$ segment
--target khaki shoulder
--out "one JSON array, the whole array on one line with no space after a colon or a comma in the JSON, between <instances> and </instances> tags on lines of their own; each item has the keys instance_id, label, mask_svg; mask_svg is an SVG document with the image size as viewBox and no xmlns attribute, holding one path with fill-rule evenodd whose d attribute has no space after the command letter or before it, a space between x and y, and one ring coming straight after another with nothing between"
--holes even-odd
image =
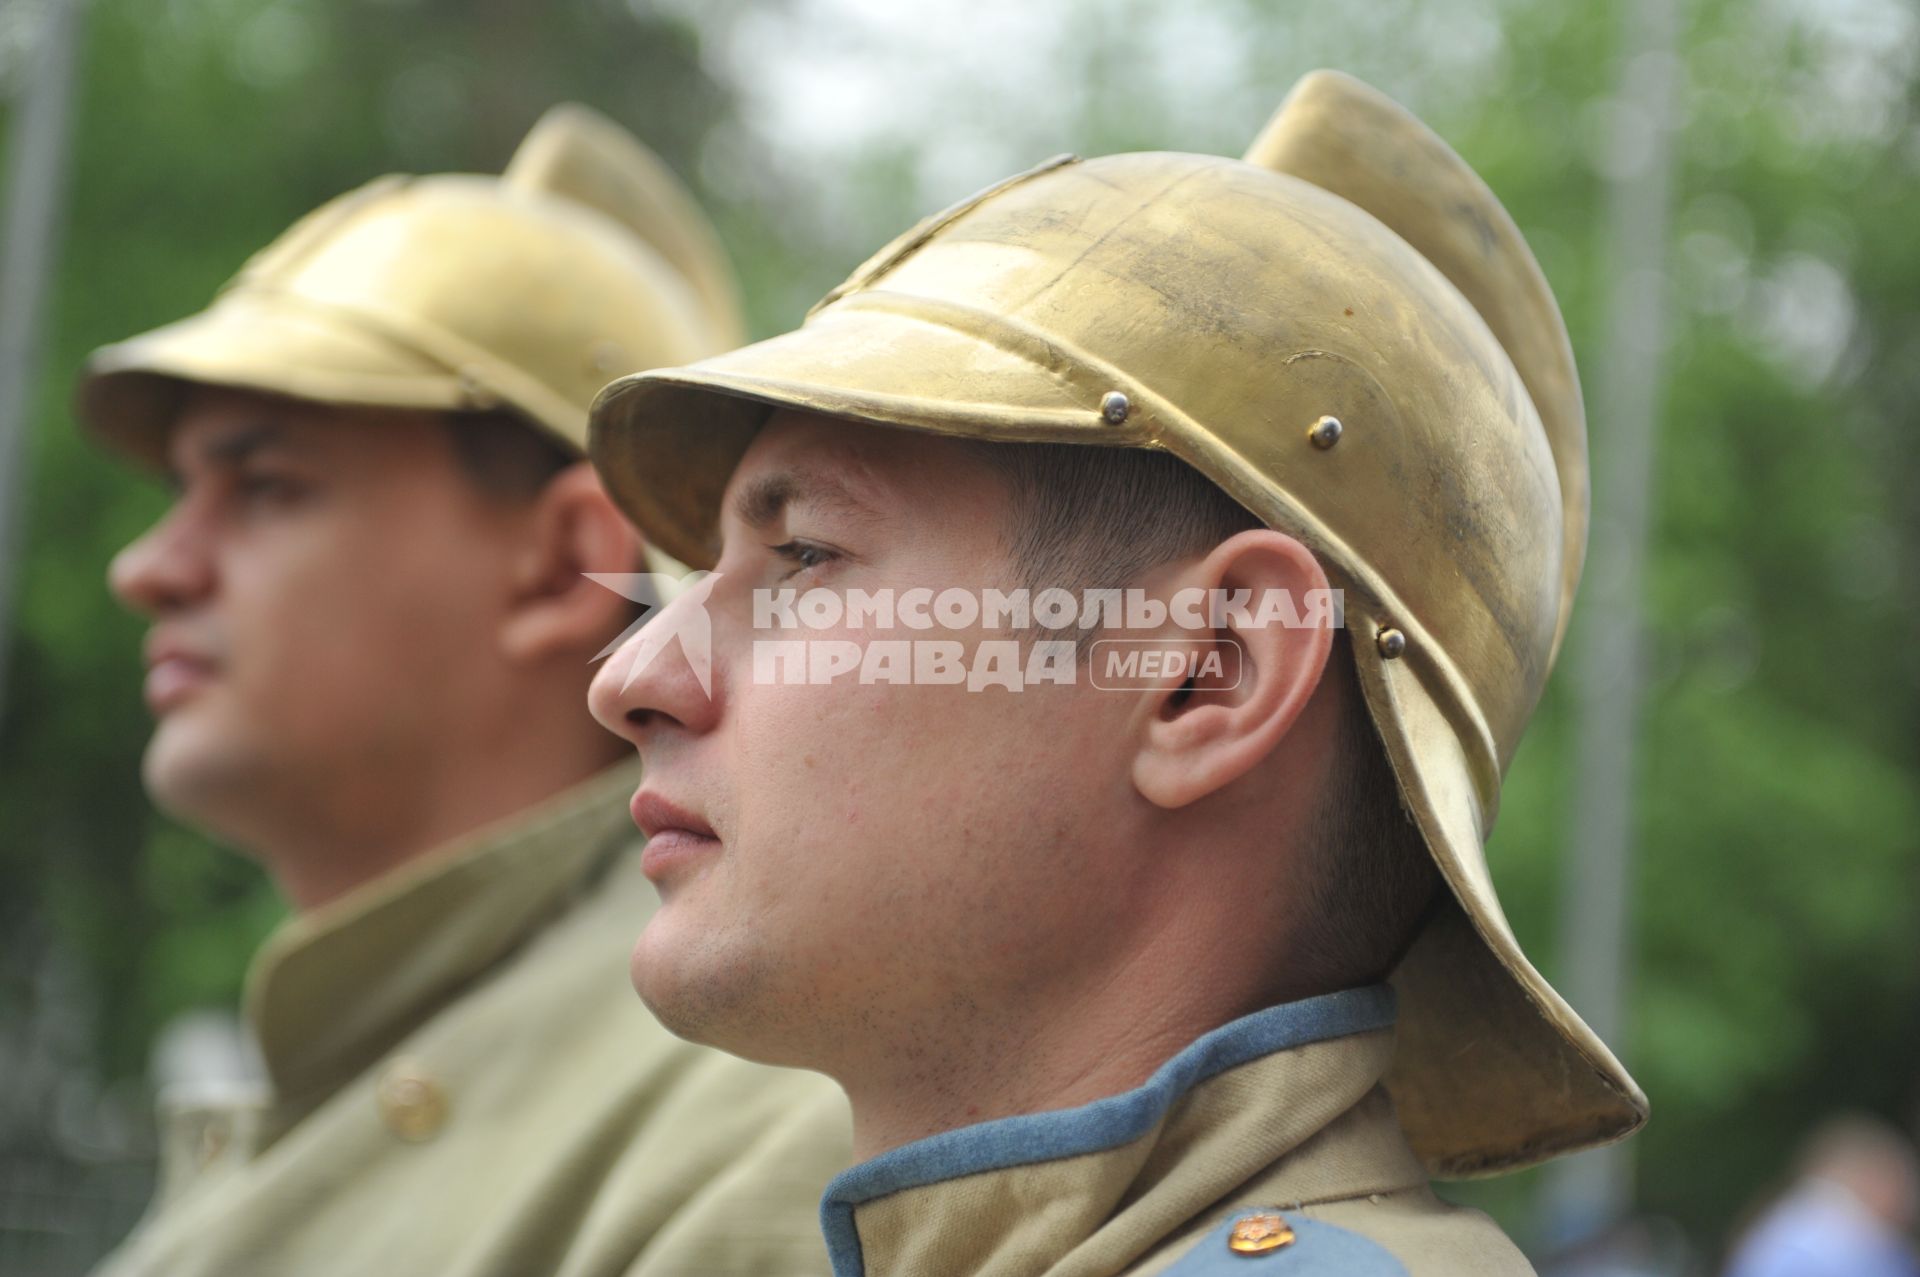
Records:
<instances>
[{"instance_id":1,"label":"khaki shoulder","mask_svg":"<svg viewBox=\"0 0 1920 1277\"><path fill-rule=\"evenodd\" d=\"M1446 1203L1424 1185L1389 1193L1306 1206L1301 1213L1365 1236L1391 1251L1403 1263L1410 1277L1534 1277L1534 1268L1502 1229L1483 1212Z\"/></svg>"}]
</instances>

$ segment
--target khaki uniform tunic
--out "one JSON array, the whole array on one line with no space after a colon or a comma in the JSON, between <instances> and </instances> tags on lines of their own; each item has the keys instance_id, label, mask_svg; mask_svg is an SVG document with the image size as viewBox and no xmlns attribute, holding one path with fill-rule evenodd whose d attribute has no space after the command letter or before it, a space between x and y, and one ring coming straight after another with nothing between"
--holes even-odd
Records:
<instances>
[{"instance_id":1,"label":"khaki uniform tunic","mask_svg":"<svg viewBox=\"0 0 1920 1277\"><path fill-rule=\"evenodd\" d=\"M1534 1270L1486 1215L1441 1202L1409 1149L1380 1083L1393 1053L1392 991L1376 986L1270 1008L1207 1034L1161 1068L1142 1088L1071 1110L1010 1118L936 1135L852 1168L830 1185L823 1214L838 1277L1108 1277L1118 1274L1340 1274L1345 1277L1406 1273L1416 1277L1520 1277ZM1236 1218L1276 1213L1293 1234L1292 1242L1263 1252L1237 1252L1229 1239Z\"/></svg>"},{"instance_id":2,"label":"khaki uniform tunic","mask_svg":"<svg viewBox=\"0 0 1920 1277\"><path fill-rule=\"evenodd\" d=\"M820 1076L756 1066L673 1038L641 1005L627 979L627 953L658 899L638 870L639 840L625 809L638 772L628 764L464 844L422 859L335 904L292 919L264 945L249 976L248 1008L271 1086L259 1097L163 1108L162 1184L147 1216L98 1277L266 1277L315 1274L392 1277L692 1277L701 1273L777 1277L827 1272L816 1212L823 1184L849 1160L849 1122L839 1089Z\"/></svg>"}]
</instances>

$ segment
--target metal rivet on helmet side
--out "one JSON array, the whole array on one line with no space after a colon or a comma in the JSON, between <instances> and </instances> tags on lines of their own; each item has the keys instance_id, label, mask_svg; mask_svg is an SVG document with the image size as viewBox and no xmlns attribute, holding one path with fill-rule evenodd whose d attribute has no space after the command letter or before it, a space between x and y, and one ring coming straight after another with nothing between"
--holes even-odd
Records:
<instances>
[{"instance_id":1,"label":"metal rivet on helmet side","mask_svg":"<svg viewBox=\"0 0 1920 1277\"><path fill-rule=\"evenodd\" d=\"M457 381L465 406L471 409L489 409L498 405L500 399L486 384L479 370L471 366L461 368L457 374Z\"/></svg>"},{"instance_id":2,"label":"metal rivet on helmet side","mask_svg":"<svg viewBox=\"0 0 1920 1277\"><path fill-rule=\"evenodd\" d=\"M1403 632L1396 628L1387 627L1380 630L1376 639L1378 649L1383 657L1390 660L1399 658L1406 649L1407 641Z\"/></svg>"},{"instance_id":3,"label":"metal rivet on helmet side","mask_svg":"<svg viewBox=\"0 0 1920 1277\"><path fill-rule=\"evenodd\" d=\"M1125 393L1116 390L1107 392L1103 397L1101 403L1101 415L1108 424L1117 425L1124 423L1128 418L1131 407L1129 398Z\"/></svg>"},{"instance_id":4,"label":"metal rivet on helmet side","mask_svg":"<svg viewBox=\"0 0 1920 1277\"><path fill-rule=\"evenodd\" d=\"M588 366L595 374L610 375L630 362L619 344L609 340L601 340L593 344L588 353Z\"/></svg>"},{"instance_id":5,"label":"metal rivet on helmet side","mask_svg":"<svg viewBox=\"0 0 1920 1277\"><path fill-rule=\"evenodd\" d=\"M1332 416L1321 416L1308 430L1308 438L1315 447L1323 450L1332 448L1341 438L1344 429L1340 420Z\"/></svg>"}]
</instances>

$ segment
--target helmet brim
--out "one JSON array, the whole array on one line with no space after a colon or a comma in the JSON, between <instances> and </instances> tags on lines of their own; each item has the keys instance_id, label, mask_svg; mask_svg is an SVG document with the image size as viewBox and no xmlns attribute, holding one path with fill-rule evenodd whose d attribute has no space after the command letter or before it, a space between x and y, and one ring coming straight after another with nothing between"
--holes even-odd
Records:
<instances>
[{"instance_id":1,"label":"helmet brim","mask_svg":"<svg viewBox=\"0 0 1920 1277\"><path fill-rule=\"evenodd\" d=\"M233 388L335 405L440 410L466 406L467 396L456 372L394 341L291 297L256 292L225 296L205 311L95 352L83 370L76 392L76 413L83 426L105 446L147 467L164 468L168 433L187 393L194 385Z\"/></svg>"}]
</instances>

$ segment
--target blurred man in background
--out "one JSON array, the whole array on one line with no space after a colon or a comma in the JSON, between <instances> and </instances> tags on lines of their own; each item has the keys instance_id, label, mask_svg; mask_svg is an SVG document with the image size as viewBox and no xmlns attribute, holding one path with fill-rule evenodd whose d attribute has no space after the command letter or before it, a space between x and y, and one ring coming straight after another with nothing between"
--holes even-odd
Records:
<instances>
[{"instance_id":1,"label":"blurred man in background","mask_svg":"<svg viewBox=\"0 0 1920 1277\"><path fill-rule=\"evenodd\" d=\"M1835 1119L1813 1135L1805 1149L1797 1182L1744 1236L1726 1268L1726 1277L1920 1277L1920 1262L1910 1236L1920 1216L1920 1161L1912 1142L1884 1123L1865 1116Z\"/></svg>"},{"instance_id":2,"label":"blurred man in background","mask_svg":"<svg viewBox=\"0 0 1920 1277\"><path fill-rule=\"evenodd\" d=\"M761 1068L679 1041L632 1003L621 962L626 941L655 905L625 805L636 775L580 707L594 656L633 616L632 606L582 573L637 571L644 553L581 458L588 403L611 375L715 353L740 339L732 273L704 218L665 167L626 133L582 108L558 108L534 128L502 176L385 177L323 206L254 257L205 313L95 353L78 389L81 419L109 446L169 475L177 496L164 519L114 560L111 586L148 619L146 697L157 720L143 772L158 805L261 861L297 911L255 958L245 1008L265 1072L257 1092L165 1098L162 1186L147 1216L103 1274L799 1274L825 1267L815 1221L819 1189L846 1156L845 1105L824 1078Z\"/></svg>"}]
</instances>

